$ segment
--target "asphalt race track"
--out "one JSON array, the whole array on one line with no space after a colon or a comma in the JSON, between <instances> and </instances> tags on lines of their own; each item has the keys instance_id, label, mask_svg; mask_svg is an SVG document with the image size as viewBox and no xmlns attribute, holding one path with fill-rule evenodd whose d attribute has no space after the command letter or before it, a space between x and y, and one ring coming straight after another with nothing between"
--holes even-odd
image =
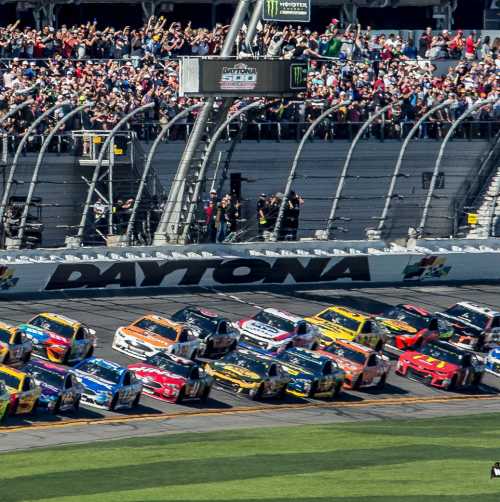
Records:
<instances>
[{"instance_id":1,"label":"asphalt race track","mask_svg":"<svg viewBox=\"0 0 500 502\"><path fill-rule=\"evenodd\" d=\"M467 394L446 392L391 374L384 390L367 389L359 392L345 391L337 403L289 398L283 403L268 401L258 403L215 386L208 403L203 410L197 402L178 405L167 404L144 395L138 408L131 411L112 413L82 406L77 418L68 414L55 417L41 413L37 417L9 418L0 429L0 451L71 442L165 432L213 430L223 428L365 419L460 414L494 411L500 411L500 378L486 374L478 397L467 398ZM403 302L418 304L432 310L441 310L460 300L471 300L500 310L500 285L464 285L460 286L421 286L394 288L377 288L315 289L298 286L246 291L225 291L210 289L191 291L179 289L173 292L143 296L57 297L34 300L0 300L0 319L12 323L26 322L34 314L53 311L84 322L97 331L98 341L96 356L105 357L126 365L137 361L111 349L111 341L117 327L125 325L147 312L168 316L186 305L202 306L219 312L232 320L252 316L258 308L271 306L301 315L312 314L331 304L351 306L370 313L381 313L387 306Z\"/></svg>"}]
</instances>

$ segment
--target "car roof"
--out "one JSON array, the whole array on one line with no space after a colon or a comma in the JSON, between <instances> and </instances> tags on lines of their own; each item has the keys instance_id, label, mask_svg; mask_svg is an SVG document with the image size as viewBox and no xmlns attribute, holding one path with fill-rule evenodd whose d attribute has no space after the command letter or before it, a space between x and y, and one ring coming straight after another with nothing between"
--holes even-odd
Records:
<instances>
[{"instance_id":1,"label":"car roof","mask_svg":"<svg viewBox=\"0 0 500 502\"><path fill-rule=\"evenodd\" d=\"M490 317L495 316L500 316L500 312L494 310L487 307L481 306L477 304L475 304L471 302L458 302L458 303L454 305L459 305L482 314L486 315Z\"/></svg>"},{"instance_id":2,"label":"car roof","mask_svg":"<svg viewBox=\"0 0 500 502\"><path fill-rule=\"evenodd\" d=\"M436 346L444 349L445 350L459 354L474 354L474 352L470 350L463 348L443 340L434 340L429 342L422 348L424 348L429 345L434 346Z\"/></svg>"},{"instance_id":3,"label":"car roof","mask_svg":"<svg viewBox=\"0 0 500 502\"><path fill-rule=\"evenodd\" d=\"M353 341L338 338L333 340L331 345L337 345L347 347L364 354L369 355L377 352L373 349Z\"/></svg>"},{"instance_id":4,"label":"car roof","mask_svg":"<svg viewBox=\"0 0 500 502\"><path fill-rule=\"evenodd\" d=\"M238 347L235 351L247 357L263 361L261 362L271 363L275 362L274 358L265 354L251 350L252 349L242 348Z\"/></svg>"},{"instance_id":5,"label":"car roof","mask_svg":"<svg viewBox=\"0 0 500 502\"><path fill-rule=\"evenodd\" d=\"M309 361L314 363L321 364L327 361L329 359L314 351L297 347L293 347L285 351L284 354L288 353L296 356L301 359Z\"/></svg>"},{"instance_id":6,"label":"car roof","mask_svg":"<svg viewBox=\"0 0 500 502\"><path fill-rule=\"evenodd\" d=\"M341 306L333 305L329 307L320 312L333 311L339 313L356 320L363 321L371 319L371 316L362 313L353 309Z\"/></svg>"},{"instance_id":7,"label":"car roof","mask_svg":"<svg viewBox=\"0 0 500 502\"><path fill-rule=\"evenodd\" d=\"M283 319L296 323L301 321L304 320L303 318L294 314L284 311L273 308L267 308L263 311L270 314Z\"/></svg>"},{"instance_id":8,"label":"car roof","mask_svg":"<svg viewBox=\"0 0 500 502\"><path fill-rule=\"evenodd\" d=\"M179 364L181 364L187 366L199 366L198 363L186 358L180 357L176 355L168 353L164 351L160 351L155 354L154 353L152 357L158 355L167 359L169 359Z\"/></svg>"},{"instance_id":9,"label":"car roof","mask_svg":"<svg viewBox=\"0 0 500 502\"><path fill-rule=\"evenodd\" d=\"M412 313L414 313L421 316L427 317L432 315L429 311L419 306L417 306L413 304L400 304L396 306Z\"/></svg>"},{"instance_id":10,"label":"car roof","mask_svg":"<svg viewBox=\"0 0 500 502\"><path fill-rule=\"evenodd\" d=\"M164 326L169 327L176 329L182 329L184 326L184 324L173 321L170 319L153 314L147 314L136 320L130 324L134 324L141 320L145 319L153 321L159 324Z\"/></svg>"},{"instance_id":11,"label":"car roof","mask_svg":"<svg viewBox=\"0 0 500 502\"><path fill-rule=\"evenodd\" d=\"M109 360L100 358L90 358L83 361L82 362L82 363L86 362L90 362L95 365L98 366L111 369L115 371L122 372L127 370L128 369L124 367L119 364Z\"/></svg>"},{"instance_id":12,"label":"car roof","mask_svg":"<svg viewBox=\"0 0 500 502\"><path fill-rule=\"evenodd\" d=\"M187 307L181 310L182 311L188 311L210 319L223 319L223 317L217 313L207 309L190 306L192 307Z\"/></svg>"},{"instance_id":13,"label":"car roof","mask_svg":"<svg viewBox=\"0 0 500 502\"><path fill-rule=\"evenodd\" d=\"M44 312L39 314L38 314L31 319L33 319L40 316L47 318L47 319L57 321L61 323L74 328L75 327L80 325L81 323L80 322L62 315L54 313L48 312Z\"/></svg>"},{"instance_id":14,"label":"car roof","mask_svg":"<svg viewBox=\"0 0 500 502\"><path fill-rule=\"evenodd\" d=\"M37 367L46 369L53 372L61 375L65 375L71 371L70 368L65 367L54 363L39 360L31 359L26 366L27 368L32 367Z\"/></svg>"}]
</instances>

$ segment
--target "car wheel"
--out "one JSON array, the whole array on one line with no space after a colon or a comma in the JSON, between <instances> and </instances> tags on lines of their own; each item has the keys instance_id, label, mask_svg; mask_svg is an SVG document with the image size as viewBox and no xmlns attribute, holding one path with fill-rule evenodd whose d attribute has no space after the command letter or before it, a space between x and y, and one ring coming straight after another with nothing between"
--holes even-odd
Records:
<instances>
[{"instance_id":1,"label":"car wheel","mask_svg":"<svg viewBox=\"0 0 500 502\"><path fill-rule=\"evenodd\" d=\"M138 407L140 402L141 397L141 393L138 393L135 398L132 404L132 408Z\"/></svg>"},{"instance_id":2,"label":"car wheel","mask_svg":"<svg viewBox=\"0 0 500 502\"><path fill-rule=\"evenodd\" d=\"M22 363L25 364L29 362L31 358L31 352L26 352L22 357Z\"/></svg>"},{"instance_id":3,"label":"car wheel","mask_svg":"<svg viewBox=\"0 0 500 502\"><path fill-rule=\"evenodd\" d=\"M319 348L319 344L317 343L315 343L312 345L310 350L315 351L317 351Z\"/></svg>"},{"instance_id":4,"label":"car wheel","mask_svg":"<svg viewBox=\"0 0 500 502\"><path fill-rule=\"evenodd\" d=\"M234 341L233 341L229 347L228 352L232 352L232 351L236 350L238 343L238 341L236 340Z\"/></svg>"},{"instance_id":5,"label":"car wheel","mask_svg":"<svg viewBox=\"0 0 500 502\"><path fill-rule=\"evenodd\" d=\"M33 408L32 406L31 414L34 416L36 416L38 413L39 400L37 399L34 403Z\"/></svg>"},{"instance_id":6,"label":"car wheel","mask_svg":"<svg viewBox=\"0 0 500 502\"><path fill-rule=\"evenodd\" d=\"M93 356L94 351L94 347L92 346L91 346L88 351L86 355L86 358L89 358Z\"/></svg>"},{"instance_id":7,"label":"car wheel","mask_svg":"<svg viewBox=\"0 0 500 502\"><path fill-rule=\"evenodd\" d=\"M375 351L380 352L381 352L383 348L383 344L382 340L379 340L376 345L375 347Z\"/></svg>"},{"instance_id":8,"label":"car wheel","mask_svg":"<svg viewBox=\"0 0 500 502\"><path fill-rule=\"evenodd\" d=\"M186 388L182 387L176 399L175 403L177 404L181 404L183 401L185 397L185 389Z\"/></svg>"},{"instance_id":9,"label":"car wheel","mask_svg":"<svg viewBox=\"0 0 500 502\"><path fill-rule=\"evenodd\" d=\"M192 353L190 359L195 362L198 357L198 350L195 349Z\"/></svg>"},{"instance_id":10,"label":"car wheel","mask_svg":"<svg viewBox=\"0 0 500 502\"><path fill-rule=\"evenodd\" d=\"M57 415L60 411L62 401L60 397L59 397L53 409L52 414Z\"/></svg>"},{"instance_id":11,"label":"car wheel","mask_svg":"<svg viewBox=\"0 0 500 502\"><path fill-rule=\"evenodd\" d=\"M472 388L476 390L479 388L482 382L482 374L476 374L473 379L472 384Z\"/></svg>"},{"instance_id":12,"label":"car wheel","mask_svg":"<svg viewBox=\"0 0 500 502\"><path fill-rule=\"evenodd\" d=\"M213 342L209 341L206 346L204 353L204 357L210 357L210 356L213 352L214 348L213 346Z\"/></svg>"},{"instance_id":13,"label":"car wheel","mask_svg":"<svg viewBox=\"0 0 500 502\"><path fill-rule=\"evenodd\" d=\"M114 411L118 403L118 394L115 394L112 399L109 409L110 411Z\"/></svg>"},{"instance_id":14,"label":"car wheel","mask_svg":"<svg viewBox=\"0 0 500 502\"><path fill-rule=\"evenodd\" d=\"M74 413L78 413L80 405L80 398L76 399L73 405L73 411Z\"/></svg>"},{"instance_id":15,"label":"car wheel","mask_svg":"<svg viewBox=\"0 0 500 502\"><path fill-rule=\"evenodd\" d=\"M19 401L17 398L9 407L8 414L12 416L16 415L19 403Z\"/></svg>"},{"instance_id":16,"label":"car wheel","mask_svg":"<svg viewBox=\"0 0 500 502\"><path fill-rule=\"evenodd\" d=\"M377 389L381 390L385 387L387 376L387 374L383 374L379 381L377 385Z\"/></svg>"},{"instance_id":17,"label":"car wheel","mask_svg":"<svg viewBox=\"0 0 500 502\"><path fill-rule=\"evenodd\" d=\"M70 349L69 351L68 349L64 356L61 362L62 364L67 365L69 364L70 353ZM46 352L48 353L48 351ZM48 358L48 354L47 355Z\"/></svg>"},{"instance_id":18,"label":"car wheel","mask_svg":"<svg viewBox=\"0 0 500 502\"><path fill-rule=\"evenodd\" d=\"M263 384L262 384L256 389L251 389L249 393L249 397L253 400L259 400L261 399L263 394L264 388Z\"/></svg>"},{"instance_id":19,"label":"car wheel","mask_svg":"<svg viewBox=\"0 0 500 502\"><path fill-rule=\"evenodd\" d=\"M454 375L450 383L447 388L448 391L452 391L456 389L457 387L457 377L458 376Z\"/></svg>"},{"instance_id":20,"label":"car wheel","mask_svg":"<svg viewBox=\"0 0 500 502\"><path fill-rule=\"evenodd\" d=\"M363 375L362 374L353 382L352 386L353 390L359 390L361 387L363 379Z\"/></svg>"},{"instance_id":21,"label":"car wheel","mask_svg":"<svg viewBox=\"0 0 500 502\"><path fill-rule=\"evenodd\" d=\"M203 392L200 397L200 401L205 404L208 400L210 395L211 389L209 386L206 386Z\"/></svg>"},{"instance_id":22,"label":"car wheel","mask_svg":"<svg viewBox=\"0 0 500 502\"><path fill-rule=\"evenodd\" d=\"M337 382L334 387L331 394L330 398L332 399L336 399L340 394L342 390L342 382Z\"/></svg>"},{"instance_id":23,"label":"car wheel","mask_svg":"<svg viewBox=\"0 0 500 502\"><path fill-rule=\"evenodd\" d=\"M7 365L8 363L9 365L10 360L10 356L9 352L7 352L4 359L2 363Z\"/></svg>"}]
</instances>

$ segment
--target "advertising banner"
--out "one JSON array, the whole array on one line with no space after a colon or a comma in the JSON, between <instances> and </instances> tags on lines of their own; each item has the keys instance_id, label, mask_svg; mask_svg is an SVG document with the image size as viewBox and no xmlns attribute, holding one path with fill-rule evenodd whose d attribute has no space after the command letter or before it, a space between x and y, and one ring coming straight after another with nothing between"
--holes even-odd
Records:
<instances>
[{"instance_id":1,"label":"advertising banner","mask_svg":"<svg viewBox=\"0 0 500 502\"><path fill-rule=\"evenodd\" d=\"M262 17L265 21L276 22L307 23L310 21L311 7L311 0L264 0Z\"/></svg>"}]
</instances>

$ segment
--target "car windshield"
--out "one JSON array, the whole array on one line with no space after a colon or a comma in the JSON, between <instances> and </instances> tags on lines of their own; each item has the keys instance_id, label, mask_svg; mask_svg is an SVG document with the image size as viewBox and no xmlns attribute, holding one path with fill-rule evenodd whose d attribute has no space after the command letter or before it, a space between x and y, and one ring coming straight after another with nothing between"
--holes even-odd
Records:
<instances>
[{"instance_id":1,"label":"car windshield","mask_svg":"<svg viewBox=\"0 0 500 502\"><path fill-rule=\"evenodd\" d=\"M224 360L225 363L231 364L242 367L249 370L259 374L263 374L267 373L267 367L268 365L264 362L257 359L252 358L240 352L236 351L229 354Z\"/></svg>"},{"instance_id":2,"label":"car windshield","mask_svg":"<svg viewBox=\"0 0 500 502\"><path fill-rule=\"evenodd\" d=\"M402 321L406 323L411 326L417 330L421 330L427 328L429 324L430 318L425 316L421 316L417 314L401 308L395 307L388 312L385 316L390 319Z\"/></svg>"},{"instance_id":3,"label":"car windshield","mask_svg":"<svg viewBox=\"0 0 500 502\"><path fill-rule=\"evenodd\" d=\"M111 367L107 367L99 365L92 361L88 361L83 363L77 370L84 372L112 383L119 383L120 377L121 372Z\"/></svg>"},{"instance_id":4,"label":"car windshield","mask_svg":"<svg viewBox=\"0 0 500 502\"><path fill-rule=\"evenodd\" d=\"M32 374L35 379L53 387L62 388L64 380L64 376L55 372L49 370L45 368L41 368L37 366L27 365L26 371Z\"/></svg>"},{"instance_id":5,"label":"car windshield","mask_svg":"<svg viewBox=\"0 0 500 502\"><path fill-rule=\"evenodd\" d=\"M479 312L457 304L445 311L445 314L461 319L475 326L485 329L487 325L489 320L488 316Z\"/></svg>"},{"instance_id":6,"label":"car windshield","mask_svg":"<svg viewBox=\"0 0 500 502\"><path fill-rule=\"evenodd\" d=\"M20 380L17 376L9 374L10 373L0 372L0 381L4 382L5 385L12 388L17 389L18 389L20 384Z\"/></svg>"},{"instance_id":7,"label":"car windshield","mask_svg":"<svg viewBox=\"0 0 500 502\"><path fill-rule=\"evenodd\" d=\"M214 317L207 317L201 314L193 312L190 312L186 317L186 321L194 325L204 332L213 333L216 331L218 323L218 318Z\"/></svg>"},{"instance_id":8,"label":"car windshield","mask_svg":"<svg viewBox=\"0 0 500 502\"><path fill-rule=\"evenodd\" d=\"M54 333L67 339L71 339L74 333L74 329L73 327L53 319L48 318L40 315L34 318L30 323L32 325Z\"/></svg>"},{"instance_id":9,"label":"car windshield","mask_svg":"<svg viewBox=\"0 0 500 502\"><path fill-rule=\"evenodd\" d=\"M321 362L298 357L292 353L285 351L280 355L279 360L284 363L287 363L298 366L313 372L318 372L321 368Z\"/></svg>"},{"instance_id":10,"label":"car windshield","mask_svg":"<svg viewBox=\"0 0 500 502\"><path fill-rule=\"evenodd\" d=\"M453 364L461 366L464 359L465 354L437 345L429 343L422 348L421 353L428 355L436 359L447 362Z\"/></svg>"},{"instance_id":11,"label":"car windshield","mask_svg":"<svg viewBox=\"0 0 500 502\"><path fill-rule=\"evenodd\" d=\"M279 329L281 331L289 332L293 332L295 328L295 324L291 321L277 316L268 312L262 310L253 317L254 321L255 320Z\"/></svg>"},{"instance_id":12,"label":"car windshield","mask_svg":"<svg viewBox=\"0 0 500 502\"><path fill-rule=\"evenodd\" d=\"M345 346L333 344L326 350L331 353L347 359L358 364L364 364L366 360L366 356L362 353Z\"/></svg>"},{"instance_id":13,"label":"car windshield","mask_svg":"<svg viewBox=\"0 0 500 502\"><path fill-rule=\"evenodd\" d=\"M191 370L190 366L180 364L167 357L158 354L148 358L147 363L155 366L161 369L184 377L188 377Z\"/></svg>"},{"instance_id":14,"label":"car windshield","mask_svg":"<svg viewBox=\"0 0 500 502\"><path fill-rule=\"evenodd\" d=\"M9 331L2 328L0 328L0 342L6 343L10 343L11 334Z\"/></svg>"},{"instance_id":15,"label":"car windshield","mask_svg":"<svg viewBox=\"0 0 500 502\"><path fill-rule=\"evenodd\" d=\"M325 320L341 326L347 329L352 331L357 332L360 325L360 322L345 316L333 310L327 310L321 313L320 313L318 317Z\"/></svg>"},{"instance_id":16,"label":"car windshield","mask_svg":"<svg viewBox=\"0 0 500 502\"><path fill-rule=\"evenodd\" d=\"M134 325L137 327L156 334L161 336L169 340L174 341L177 339L177 331L172 327L161 324L150 319L141 319Z\"/></svg>"}]
</instances>

